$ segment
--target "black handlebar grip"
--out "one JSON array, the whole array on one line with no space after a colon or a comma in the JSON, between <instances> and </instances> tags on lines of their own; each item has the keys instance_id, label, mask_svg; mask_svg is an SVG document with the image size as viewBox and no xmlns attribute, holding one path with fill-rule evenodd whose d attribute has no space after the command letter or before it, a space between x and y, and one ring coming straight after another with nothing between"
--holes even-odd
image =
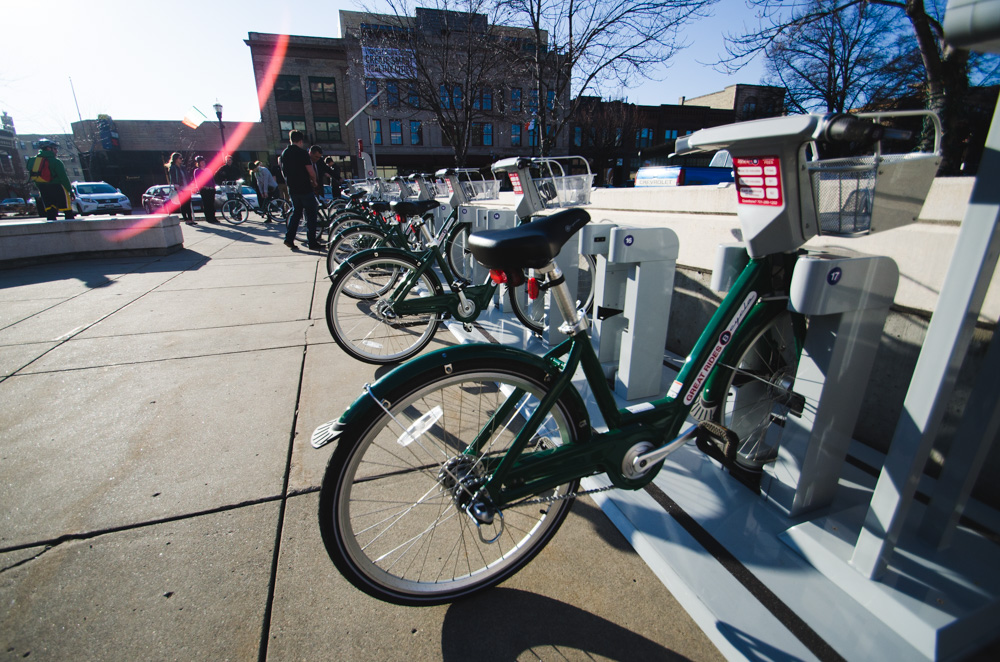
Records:
<instances>
[{"instance_id":1,"label":"black handlebar grip","mask_svg":"<svg viewBox=\"0 0 1000 662\"><path fill-rule=\"evenodd\" d=\"M825 138L832 142L848 142L873 143L881 139L885 131L885 127L867 120L848 115L839 115L828 121L824 134Z\"/></svg>"}]
</instances>

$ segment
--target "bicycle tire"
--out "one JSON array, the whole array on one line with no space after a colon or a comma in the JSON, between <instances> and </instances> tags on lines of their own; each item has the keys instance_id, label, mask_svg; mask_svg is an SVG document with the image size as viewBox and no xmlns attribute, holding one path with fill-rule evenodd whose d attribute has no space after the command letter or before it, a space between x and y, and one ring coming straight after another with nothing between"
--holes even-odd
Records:
<instances>
[{"instance_id":1,"label":"bicycle tire","mask_svg":"<svg viewBox=\"0 0 1000 662\"><path fill-rule=\"evenodd\" d=\"M505 581L529 563L555 535L572 506L573 497L559 499L578 490L577 479L539 495L556 498L550 502L507 506L483 535L459 502L465 494L455 477L460 470L465 478L482 479L497 462L547 389L542 368L504 359L462 359L452 363L448 374L437 367L379 391L392 416L378 407L346 428L328 464L320 490L318 515L321 535L331 560L346 579L366 594L394 604L417 606L441 604L463 598ZM527 454L574 442L580 419L568 397L559 398L542 424ZM520 397L512 413L477 451L468 446L508 396ZM421 433L414 428L422 416L433 424ZM404 446L400 444L401 432L411 440ZM495 535L498 539L490 544L482 541Z\"/></svg>"},{"instance_id":2,"label":"bicycle tire","mask_svg":"<svg viewBox=\"0 0 1000 662\"><path fill-rule=\"evenodd\" d=\"M361 361L377 364L388 364L405 360L420 352L434 338L439 322L439 313L425 313L403 317L395 314L390 296L401 296L403 300L442 294L443 290L436 276L429 270L423 272L415 283L404 293L397 292L412 272L419 268L419 262L415 258L399 254L379 257L378 250L358 255L356 260L349 259L334 274L326 305L326 316L328 327L335 341L348 354Z\"/></svg>"},{"instance_id":3,"label":"bicycle tire","mask_svg":"<svg viewBox=\"0 0 1000 662\"><path fill-rule=\"evenodd\" d=\"M382 231L376 228L368 226L348 227L328 242L326 261L328 274L331 278L337 267L346 259L360 251L385 245L386 237Z\"/></svg>"},{"instance_id":4,"label":"bicycle tire","mask_svg":"<svg viewBox=\"0 0 1000 662\"><path fill-rule=\"evenodd\" d=\"M270 200L267 206L267 217L274 221L286 223L292 209L290 203L283 199L277 198Z\"/></svg>"},{"instance_id":5,"label":"bicycle tire","mask_svg":"<svg viewBox=\"0 0 1000 662\"><path fill-rule=\"evenodd\" d=\"M448 265L455 277L460 278L471 283L473 279L475 260L468 248L468 239L471 233L471 223L458 223L450 231L447 237L443 248Z\"/></svg>"},{"instance_id":6,"label":"bicycle tire","mask_svg":"<svg viewBox=\"0 0 1000 662\"><path fill-rule=\"evenodd\" d=\"M510 296L511 306L516 318L529 330L538 335L544 333L546 321L546 304L544 295L547 288L544 283L540 287L539 297L532 299L528 293L527 283L510 290ZM583 310L588 317L593 311L594 291L594 284L596 280L596 262L592 256L580 254L577 272L577 308ZM529 277L526 273L526 282Z\"/></svg>"},{"instance_id":7,"label":"bicycle tire","mask_svg":"<svg viewBox=\"0 0 1000 662\"><path fill-rule=\"evenodd\" d=\"M337 234L350 227L365 226L372 226L372 221L359 214L344 214L330 220L324 227L324 233L327 241L333 240Z\"/></svg>"},{"instance_id":8,"label":"bicycle tire","mask_svg":"<svg viewBox=\"0 0 1000 662\"><path fill-rule=\"evenodd\" d=\"M743 467L756 470L776 458L781 434L768 434L769 428L776 424L780 426L789 413L795 374L798 366L798 349L791 312L783 311L774 318L753 340L735 361L727 359L716 369L728 369L721 402L707 403L703 394L691 415L700 420L708 420L722 425L735 433L739 440L735 460Z\"/></svg>"},{"instance_id":9,"label":"bicycle tire","mask_svg":"<svg viewBox=\"0 0 1000 662\"><path fill-rule=\"evenodd\" d=\"M223 218L233 225L238 225L246 221L249 217L251 211L250 206L237 198L232 200L228 200L223 204L221 212Z\"/></svg>"}]
</instances>

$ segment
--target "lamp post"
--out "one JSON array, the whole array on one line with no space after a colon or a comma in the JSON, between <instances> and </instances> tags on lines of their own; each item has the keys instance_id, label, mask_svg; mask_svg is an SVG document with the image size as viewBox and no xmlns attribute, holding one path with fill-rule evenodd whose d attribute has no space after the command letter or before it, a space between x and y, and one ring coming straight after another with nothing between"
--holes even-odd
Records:
<instances>
[{"instance_id":1,"label":"lamp post","mask_svg":"<svg viewBox=\"0 0 1000 662\"><path fill-rule=\"evenodd\" d=\"M217 117L218 118L220 133L222 141L222 151L225 151L225 146L226 142L225 139L224 126L222 122L222 112L223 108L222 104L217 101L213 106Z\"/></svg>"}]
</instances>

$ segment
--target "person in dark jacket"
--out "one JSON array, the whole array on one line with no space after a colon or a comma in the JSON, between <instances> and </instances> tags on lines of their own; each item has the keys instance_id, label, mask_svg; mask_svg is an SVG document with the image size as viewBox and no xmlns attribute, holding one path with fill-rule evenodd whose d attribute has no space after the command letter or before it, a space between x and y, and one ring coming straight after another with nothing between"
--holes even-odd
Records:
<instances>
[{"instance_id":1,"label":"person in dark jacket","mask_svg":"<svg viewBox=\"0 0 1000 662\"><path fill-rule=\"evenodd\" d=\"M217 224L221 223L216 219L215 210L215 179L213 174L206 164L206 157L199 155L195 157L194 179L199 188L199 192L202 203L202 208L205 219L208 223Z\"/></svg>"},{"instance_id":2,"label":"person in dark jacket","mask_svg":"<svg viewBox=\"0 0 1000 662\"><path fill-rule=\"evenodd\" d=\"M190 200L190 191L186 191L188 184L188 178L183 166L183 158L180 153L176 152L171 154L170 161L167 166L169 182L174 188L179 200L181 200L180 207L182 218L187 225L197 225L193 217L193 213Z\"/></svg>"},{"instance_id":3,"label":"person in dark jacket","mask_svg":"<svg viewBox=\"0 0 1000 662\"><path fill-rule=\"evenodd\" d=\"M42 210L48 220L55 221L59 212L63 212L67 220L75 218L71 201L71 186L62 161L57 158L58 144L48 139L43 139L38 142L39 150L36 158L41 157L47 161L51 179L47 182L34 181L39 190Z\"/></svg>"},{"instance_id":4,"label":"person in dark jacket","mask_svg":"<svg viewBox=\"0 0 1000 662\"><path fill-rule=\"evenodd\" d=\"M307 247L311 250L318 250L322 248L317 241L316 234L318 214L318 204L314 191L317 184L317 177L309 154L304 148L305 135L296 129L289 132L290 145L283 151L280 159L281 169L287 185L293 209L287 223L285 245L294 250L298 249L294 242L300 219L305 215L307 231Z\"/></svg>"}]
</instances>

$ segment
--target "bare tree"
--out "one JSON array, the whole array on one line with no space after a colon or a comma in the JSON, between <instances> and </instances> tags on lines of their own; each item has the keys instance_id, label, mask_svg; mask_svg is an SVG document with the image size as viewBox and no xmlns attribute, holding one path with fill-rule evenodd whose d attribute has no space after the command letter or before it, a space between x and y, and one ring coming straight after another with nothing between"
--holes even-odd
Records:
<instances>
[{"instance_id":1,"label":"bare tree","mask_svg":"<svg viewBox=\"0 0 1000 662\"><path fill-rule=\"evenodd\" d=\"M636 134L640 129L641 121L639 112L635 105L623 100L602 101L599 97L585 97L581 100L574 116L570 144L572 153L581 155L588 159L593 172L597 174L596 185L611 185L615 183L609 179L609 173L614 167L618 159L629 160L637 155Z\"/></svg>"},{"instance_id":2,"label":"bare tree","mask_svg":"<svg viewBox=\"0 0 1000 662\"><path fill-rule=\"evenodd\" d=\"M786 107L798 112L806 112L819 109L831 112L842 112L895 97L920 81L919 75L899 64L911 63L916 51L911 34L901 30L893 9L878 5L864 4L833 13L826 13L813 22L794 25L777 37L766 50L765 83L786 87ZM824 7L834 6L838 0L812 0L808 10L822 14Z\"/></svg>"},{"instance_id":3,"label":"bare tree","mask_svg":"<svg viewBox=\"0 0 1000 662\"><path fill-rule=\"evenodd\" d=\"M959 169L963 136L961 131L966 95L969 85L970 57L968 52L953 47L945 41L941 20L943 9L943 0L843 0L814 5L813 0L747 0L749 5L756 8L761 20L757 29L747 34L729 35L727 47L728 57L717 63L727 70L734 72L794 30L863 5L877 5L893 10L897 19L905 17L916 43L923 69L923 83L926 107L939 115L944 126L942 174L955 174ZM925 135L924 147L928 144L930 137Z\"/></svg>"},{"instance_id":4,"label":"bare tree","mask_svg":"<svg viewBox=\"0 0 1000 662\"><path fill-rule=\"evenodd\" d=\"M518 74L517 63L505 57L510 51L505 45L517 31L503 26L504 12L493 0L422 0L421 7L415 7L412 0L385 0L390 12L377 15L379 24L363 27L357 35L362 47L362 61L356 64L366 78L379 77L393 88L399 99L383 98L380 103L408 110L413 116L428 110L440 127L444 141L453 147L457 166L465 164L475 129L482 120L503 117L505 112L501 103L501 93Z\"/></svg>"},{"instance_id":5,"label":"bare tree","mask_svg":"<svg viewBox=\"0 0 1000 662\"><path fill-rule=\"evenodd\" d=\"M653 77L684 44L680 30L691 20L703 16L715 0L535 0L496 0L509 11L512 23L530 28L534 43L530 49L520 51L528 67L532 83L530 102L534 102L542 155L551 153L559 135L576 110L581 97L629 87L638 79Z\"/></svg>"}]
</instances>

